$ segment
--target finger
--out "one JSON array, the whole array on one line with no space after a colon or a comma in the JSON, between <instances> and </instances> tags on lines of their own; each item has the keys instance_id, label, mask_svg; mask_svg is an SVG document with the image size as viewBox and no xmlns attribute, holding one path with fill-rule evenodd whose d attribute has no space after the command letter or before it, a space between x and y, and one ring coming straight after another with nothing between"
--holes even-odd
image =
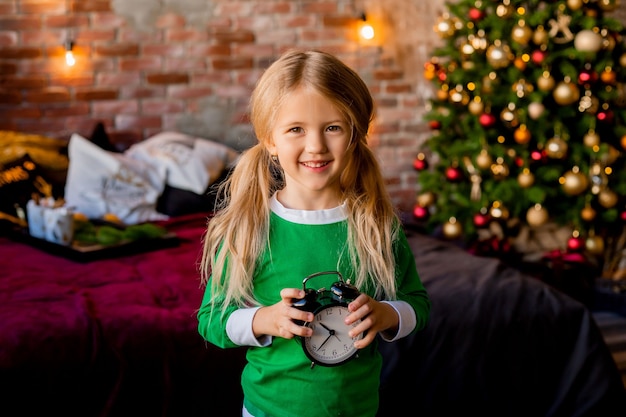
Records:
<instances>
[{"instance_id":1,"label":"finger","mask_svg":"<svg viewBox=\"0 0 626 417\"><path fill-rule=\"evenodd\" d=\"M302 289L292 288L285 288L280 291L280 295L283 301L285 301L291 304L293 299L299 299L304 298L305 294L305 293Z\"/></svg>"}]
</instances>

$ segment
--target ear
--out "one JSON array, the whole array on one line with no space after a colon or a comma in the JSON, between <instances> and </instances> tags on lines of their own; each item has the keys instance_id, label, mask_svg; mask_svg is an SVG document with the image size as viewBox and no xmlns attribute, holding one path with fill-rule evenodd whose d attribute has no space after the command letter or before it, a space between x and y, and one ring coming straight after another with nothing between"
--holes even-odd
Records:
<instances>
[{"instance_id":1,"label":"ear","mask_svg":"<svg viewBox=\"0 0 626 417\"><path fill-rule=\"evenodd\" d=\"M266 148L270 155L276 155L277 153L277 148L272 140L270 142L266 144Z\"/></svg>"}]
</instances>

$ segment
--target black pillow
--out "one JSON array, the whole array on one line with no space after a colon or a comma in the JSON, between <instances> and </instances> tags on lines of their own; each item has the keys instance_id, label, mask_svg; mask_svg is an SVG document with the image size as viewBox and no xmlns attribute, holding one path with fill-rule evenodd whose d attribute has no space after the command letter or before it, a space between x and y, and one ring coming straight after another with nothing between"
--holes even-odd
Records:
<instances>
[{"instance_id":1,"label":"black pillow","mask_svg":"<svg viewBox=\"0 0 626 417\"><path fill-rule=\"evenodd\" d=\"M36 164L27 153L21 157L0 167L0 212L6 215L0 219L0 231L4 231L8 228L15 227L19 222L11 219L20 218L20 211L25 214L27 202L32 198L33 194L37 194L41 197L51 196L55 197L53 183L43 170Z\"/></svg>"},{"instance_id":2,"label":"black pillow","mask_svg":"<svg viewBox=\"0 0 626 417\"><path fill-rule=\"evenodd\" d=\"M120 153L120 152L111 141L109 136L106 131L104 123L98 122L94 128L90 137L89 138L90 141L102 149L107 151Z\"/></svg>"},{"instance_id":3,"label":"black pillow","mask_svg":"<svg viewBox=\"0 0 626 417\"><path fill-rule=\"evenodd\" d=\"M197 213L211 213L215 212L216 204L220 201L219 188L220 183L226 179L230 172L227 168L218 179L210 185L203 194L199 194L186 190L173 187L166 184L163 192L157 201L156 210L171 217Z\"/></svg>"}]
</instances>

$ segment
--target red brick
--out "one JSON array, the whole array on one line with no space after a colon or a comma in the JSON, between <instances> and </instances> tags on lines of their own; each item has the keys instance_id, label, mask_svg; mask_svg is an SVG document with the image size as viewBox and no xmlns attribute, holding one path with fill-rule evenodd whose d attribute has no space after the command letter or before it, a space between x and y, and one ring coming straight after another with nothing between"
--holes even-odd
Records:
<instances>
[{"instance_id":1,"label":"red brick","mask_svg":"<svg viewBox=\"0 0 626 417\"><path fill-rule=\"evenodd\" d=\"M59 28L65 30L73 28L82 28L90 26L90 21L89 16L85 15L65 14L63 15L57 15L43 16L43 26L50 28Z\"/></svg>"},{"instance_id":2,"label":"red brick","mask_svg":"<svg viewBox=\"0 0 626 417\"><path fill-rule=\"evenodd\" d=\"M121 114L134 115L138 113L139 105L137 101L133 100L110 100L106 101L98 101L92 102L93 115L100 117L103 116L117 116Z\"/></svg>"},{"instance_id":3,"label":"red brick","mask_svg":"<svg viewBox=\"0 0 626 417\"><path fill-rule=\"evenodd\" d=\"M117 44L105 45L99 45L94 48L94 52L96 56L110 57L123 56L138 56L140 49L138 44L131 44L115 43Z\"/></svg>"},{"instance_id":4,"label":"red brick","mask_svg":"<svg viewBox=\"0 0 626 417\"><path fill-rule=\"evenodd\" d=\"M8 118L40 118L42 114L41 108L35 107L14 107L4 110L0 110L0 113L4 116Z\"/></svg>"},{"instance_id":5,"label":"red brick","mask_svg":"<svg viewBox=\"0 0 626 417\"><path fill-rule=\"evenodd\" d=\"M40 17L14 15L10 17L4 16L0 16L0 30L16 30L20 31L31 30L36 30L41 28L41 22Z\"/></svg>"},{"instance_id":6,"label":"red brick","mask_svg":"<svg viewBox=\"0 0 626 417\"><path fill-rule=\"evenodd\" d=\"M34 47L5 47L0 49L0 56L4 59L29 59L38 58L42 56L41 49Z\"/></svg>"},{"instance_id":7,"label":"red brick","mask_svg":"<svg viewBox=\"0 0 626 417\"><path fill-rule=\"evenodd\" d=\"M186 86L179 85L175 85L168 88L168 95L170 98L183 99L190 99L211 96L213 92L213 88L204 86L202 87L184 85Z\"/></svg>"},{"instance_id":8,"label":"red brick","mask_svg":"<svg viewBox=\"0 0 626 417\"><path fill-rule=\"evenodd\" d=\"M337 12L337 2L308 2L303 5L303 10L304 14L318 14L322 15L329 14Z\"/></svg>"},{"instance_id":9,"label":"red brick","mask_svg":"<svg viewBox=\"0 0 626 417\"><path fill-rule=\"evenodd\" d=\"M380 69L374 71L374 76L376 80L394 80L401 79L403 75L403 72L399 70L393 69Z\"/></svg>"},{"instance_id":10,"label":"red brick","mask_svg":"<svg viewBox=\"0 0 626 417\"><path fill-rule=\"evenodd\" d=\"M125 58L120 61L119 66L122 71L129 71L150 70L154 70L160 68L162 63L162 59L160 57L152 56L151 57L137 58Z\"/></svg>"},{"instance_id":11,"label":"red brick","mask_svg":"<svg viewBox=\"0 0 626 417\"><path fill-rule=\"evenodd\" d=\"M222 43L245 43L254 42L255 38L255 34L250 31L241 30L237 31L225 31L217 30L212 33L212 35L217 42Z\"/></svg>"},{"instance_id":12,"label":"red brick","mask_svg":"<svg viewBox=\"0 0 626 417\"><path fill-rule=\"evenodd\" d=\"M69 92L66 88L60 87L51 87L35 91L29 91L25 93L24 99L29 102L36 103L57 103L68 102L71 100L71 96Z\"/></svg>"},{"instance_id":13,"label":"red brick","mask_svg":"<svg viewBox=\"0 0 626 417\"><path fill-rule=\"evenodd\" d=\"M66 5L66 1L46 0L20 0L19 4L20 8L20 12L26 14L46 14L50 13L54 14L65 13L67 12Z\"/></svg>"},{"instance_id":14,"label":"red brick","mask_svg":"<svg viewBox=\"0 0 626 417\"><path fill-rule=\"evenodd\" d=\"M209 35L205 30L201 31L196 29L177 28L167 30L165 34L165 40L168 42L194 42L203 42L209 40Z\"/></svg>"},{"instance_id":15,"label":"red brick","mask_svg":"<svg viewBox=\"0 0 626 417\"><path fill-rule=\"evenodd\" d=\"M252 58L246 57L235 57L231 58L216 58L212 60L212 67L217 70L226 70L245 69L249 69L253 68L253 62Z\"/></svg>"},{"instance_id":16,"label":"red brick","mask_svg":"<svg viewBox=\"0 0 626 417\"><path fill-rule=\"evenodd\" d=\"M156 73L152 74L146 74L146 81L150 84L188 84L189 80L189 76L184 73Z\"/></svg>"},{"instance_id":17,"label":"red brick","mask_svg":"<svg viewBox=\"0 0 626 417\"><path fill-rule=\"evenodd\" d=\"M0 104L19 104L21 101L22 97L20 93L15 91L1 90L0 91Z\"/></svg>"},{"instance_id":18,"label":"red brick","mask_svg":"<svg viewBox=\"0 0 626 417\"><path fill-rule=\"evenodd\" d=\"M182 100L160 99L154 99L152 100L144 100L141 107L142 113L146 115L160 115L175 114L184 112L186 106Z\"/></svg>"},{"instance_id":19,"label":"red brick","mask_svg":"<svg viewBox=\"0 0 626 417\"><path fill-rule=\"evenodd\" d=\"M16 74L17 72L17 66L15 63L9 62L1 62L0 60L0 75L9 75Z\"/></svg>"},{"instance_id":20,"label":"red brick","mask_svg":"<svg viewBox=\"0 0 626 417\"><path fill-rule=\"evenodd\" d=\"M47 86L47 81L46 77L42 76L7 76L0 78L0 87L11 89L39 89L43 88Z\"/></svg>"},{"instance_id":21,"label":"red brick","mask_svg":"<svg viewBox=\"0 0 626 417\"><path fill-rule=\"evenodd\" d=\"M114 89L100 88L93 88L95 89L82 90L75 93L76 100L86 101L107 100L117 100L119 95L118 90Z\"/></svg>"},{"instance_id":22,"label":"red brick","mask_svg":"<svg viewBox=\"0 0 626 417\"><path fill-rule=\"evenodd\" d=\"M81 116L90 114L90 106L86 103L78 103L67 106L54 108L44 110L44 117L64 117L75 116L80 115Z\"/></svg>"},{"instance_id":23,"label":"red brick","mask_svg":"<svg viewBox=\"0 0 626 417\"><path fill-rule=\"evenodd\" d=\"M71 11L75 13L86 12L104 12L111 11L110 4L112 0L72 0L71 5Z\"/></svg>"}]
</instances>

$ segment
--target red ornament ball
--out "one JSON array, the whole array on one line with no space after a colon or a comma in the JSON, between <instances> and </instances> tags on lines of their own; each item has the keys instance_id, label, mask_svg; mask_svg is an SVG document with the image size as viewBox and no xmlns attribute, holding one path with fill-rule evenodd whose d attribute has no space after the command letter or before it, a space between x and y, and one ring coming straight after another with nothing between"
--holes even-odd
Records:
<instances>
[{"instance_id":1,"label":"red ornament ball","mask_svg":"<svg viewBox=\"0 0 626 417\"><path fill-rule=\"evenodd\" d=\"M572 251L576 252L581 250L585 248L585 242L583 238L579 236L575 237L576 236L573 236L568 239L567 244L567 248Z\"/></svg>"},{"instance_id":2,"label":"red ornament ball","mask_svg":"<svg viewBox=\"0 0 626 417\"><path fill-rule=\"evenodd\" d=\"M429 127L434 130L440 129L441 127L441 122L437 120L433 120L429 121Z\"/></svg>"},{"instance_id":3,"label":"red ornament ball","mask_svg":"<svg viewBox=\"0 0 626 417\"><path fill-rule=\"evenodd\" d=\"M620 218L624 221L626 221L626 211L622 211L620 214Z\"/></svg>"},{"instance_id":4,"label":"red ornament ball","mask_svg":"<svg viewBox=\"0 0 626 417\"><path fill-rule=\"evenodd\" d=\"M485 227L489 224L490 220L490 216L488 214L478 213L473 216L473 221L475 226L479 228Z\"/></svg>"},{"instance_id":5,"label":"red ornament ball","mask_svg":"<svg viewBox=\"0 0 626 417\"><path fill-rule=\"evenodd\" d=\"M533 63L538 65L542 63L545 60L546 56L545 52L544 52L540 50L536 50L531 53L531 59Z\"/></svg>"},{"instance_id":6,"label":"red ornament ball","mask_svg":"<svg viewBox=\"0 0 626 417\"><path fill-rule=\"evenodd\" d=\"M468 15L469 19L474 21L479 20L483 18L484 14L480 9L473 7L469 9Z\"/></svg>"},{"instance_id":7,"label":"red ornament ball","mask_svg":"<svg viewBox=\"0 0 626 417\"><path fill-rule=\"evenodd\" d=\"M530 157L533 161L537 162L542 161L546 159L546 155L544 151L536 150L532 150L534 151L531 151Z\"/></svg>"},{"instance_id":8,"label":"red ornament ball","mask_svg":"<svg viewBox=\"0 0 626 417\"><path fill-rule=\"evenodd\" d=\"M416 205L413 210L413 215L416 219L420 220L424 220L428 218L429 214L429 212L427 208L420 205Z\"/></svg>"},{"instance_id":9,"label":"red ornament ball","mask_svg":"<svg viewBox=\"0 0 626 417\"><path fill-rule=\"evenodd\" d=\"M413 162L413 166L415 170L420 171L424 170L428 168L428 163L424 154L420 153L416 157Z\"/></svg>"},{"instance_id":10,"label":"red ornament ball","mask_svg":"<svg viewBox=\"0 0 626 417\"><path fill-rule=\"evenodd\" d=\"M448 180L452 182L458 182L462 180L463 178L463 173L461 169L458 167L454 166L452 167L448 167L446 170L445 175Z\"/></svg>"},{"instance_id":11,"label":"red ornament ball","mask_svg":"<svg viewBox=\"0 0 626 417\"><path fill-rule=\"evenodd\" d=\"M484 113L479 116L479 123L485 128L493 126L496 120L496 117L492 114L488 113Z\"/></svg>"}]
</instances>

